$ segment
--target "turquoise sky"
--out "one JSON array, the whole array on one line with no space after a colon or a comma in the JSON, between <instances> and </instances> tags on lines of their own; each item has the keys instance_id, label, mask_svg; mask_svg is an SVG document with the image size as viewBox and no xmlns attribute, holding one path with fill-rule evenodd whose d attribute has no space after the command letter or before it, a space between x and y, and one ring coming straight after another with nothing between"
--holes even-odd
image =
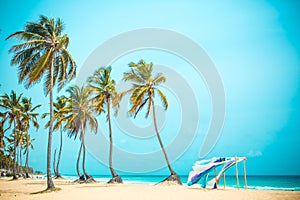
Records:
<instances>
[{"instance_id":1,"label":"turquoise sky","mask_svg":"<svg viewBox=\"0 0 300 200\"><path fill-rule=\"evenodd\" d=\"M110 38L121 33L141 28L159 28L172 30L185 35L202 47L215 64L223 82L226 98L226 116L221 136L216 145L207 157L218 156L248 156L247 170L248 174L300 174L299 148L300 134L300 37L300 5L299 1L229 1L161 1L157 0L147 1L60 1L56 0L48 1L28 0L30 1L2 0L0 4L0 74L1 94L14 90L32 98L35 104L43 104L40 113L48 112L49 102L43 91L42 84L37 84L27 91L22 84L18 84L16 67L10 67L11 54L7 51L17 40L4 41L6 37L15 31L22 30L25 23L31 21L37 21L40 14L62 18L66 26L65 31L71 38L69 49L77 63L79 70L93 50ZM197 135L182 156L172 164L179 174L187 175L195 161L199 159L199 150L210 123L212 106L209 93L200 75L196 76L193 67L179 57L159 50L140 50L125 55L112 62L114 78L119 81L129 62L143 58L147 61L170 67L179 73L191 87L195 95L199 112ZM170 109L164 116L165 122L161 123L162 135L167 146L176 135L176 120L180 122L178 99L170 90L164 89L169 99ZM48 131L43 128L45 122L40 120L41 128L36 132L32 129L32 134L35 139L35 147L30 156L30 165L37 170L46 171L46 148ZM146 153L159 149L156 139L152 137L148 141L140 140L140 143L135 143L120 131L116 121L114 121L115 140L117 146L131 152ZM75 174L75 164L80 143L64 135L64 149L61 164L62 174ZM89 154L87 160L87 169L92 174L108 174L110 170ZM141 126L148 126L152 122L141 117L133 123L139 122ZM106 131L105 116L99 117L101 128ZM54 133L53 149L58 148L58 134ZM159 174L166 174L168 169L164 168L153 172ZM125 157L118 161L126 164Z\"/></svg>"}]
</instances>

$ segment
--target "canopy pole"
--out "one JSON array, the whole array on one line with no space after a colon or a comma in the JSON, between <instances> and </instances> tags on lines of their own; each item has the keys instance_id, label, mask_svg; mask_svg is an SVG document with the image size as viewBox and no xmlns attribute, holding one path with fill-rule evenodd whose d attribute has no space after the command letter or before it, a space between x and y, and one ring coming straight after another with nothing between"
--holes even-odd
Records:
<instances>
[{"instance_id":1,"label":"canopy pole","mask_svg":"<svg viewBox=\"0 0 300 200\"><path fill-rule=\"evenodd\" d=\"M216 189L218 189L218 185L216 171L216 167L214 167L214 171L215 179Z\"/></svg>"},{"instance_id":2,"label":"canopy pole","mask_svg":"<svg viewBox=\"0 0 300 200\"><path fill-rule=\"evenodd\" d=\"M235 157L236 171L236 181L238 189L240 188L239 184L238 173L238 167L237 158Z\"/></svg>"},{"instance_id":3,"label":"canopy pole","mask_svg":"<svg viewBox=\"0 0 300 200\"><path fill-rule=\"evenodd\" d=\"M223 174L223 175L224 189L226 189L226 179L225 170ZM223 166L224 168L224 163Z\"/></svg>"},{"instance_id":4,"label":"canopy pole","mask_svg":"<svg viewBox=\"0 0 300 200\"><path fill-rule=\"evenodd\" d=\"M247 184L246 171L246 159L245 157L243 164L244 162L244 188L247 189Z\"/></svg>"}]
</instances>

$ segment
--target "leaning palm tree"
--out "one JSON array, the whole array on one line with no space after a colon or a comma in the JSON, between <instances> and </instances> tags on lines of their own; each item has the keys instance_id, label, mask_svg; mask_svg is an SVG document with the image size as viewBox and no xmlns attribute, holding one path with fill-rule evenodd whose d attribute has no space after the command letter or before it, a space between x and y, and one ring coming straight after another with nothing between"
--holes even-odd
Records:
<instances>
[{"instance_id":1,"label":"leaning palm tree","mask_svg":"<svg viewBox=\"0 0 300 200\"><path fill-rule=\"evenodd\" d=\"M91 89L94 95L92 99L93 105L94 103L96 113L101 114L104 110L103 108L106 104L107 118L109 129L109 137L110 141L109 156L109 167L111 172L112 178L108 183L122 183L122 181L121 177L117 174L113 168L112 160L113 152L113 143L112 134L111 119L110 115L111 111L111 106L115 107L113 108L118 108L119 96L116 91L116 86L115 82L111 77L111 70L112 70L111 66L107 66L109 67L102 67L95 71L93 75L94 76L92 76L88 78L89 86Z\"/></svg>"},{"instance_id":2,"label":"leaning palm tree","mask_svg":"<svg viewBox=\"0 0 300 200\"><path fill-rule=\"evenodd\" d=\"M14 38L21 40L21 44L15 45L11 47L10 52L15 53L11 61L11 65L18 65L18 70L19 82L24 82L25 87L28 88L34 84L42 80L43 75L44 77L44 85L46 96L49 92L50 110L50 122L48 139L47 158L47 190L55 188L51 175L51 155L53 116L53 96L52 89L57 82L59 90L63 88L67 82L68 82L74 78L76 71L76 64L67 49L69 44L69 39L68 35L62 33L64 27L61 19L48 18L45 16L40 16L39 22L30 22L26 23L24 30L16 32L7 37L7 39Z\"/></svg>"},{"instance_id":3,"label":"leaning palm tree","mask_svg":"<svg viewBox=\"0 0 300 200\"><path fill-rule=\"evenodd\" d=\"M54 123L53 130L59 130L60 132L60 139L59 152L57 160L57 162L55 165L55 155L54 158L54 165L55 179L62 178L62 177L59 172L59 168L62 151L63 139L63 129L64 117L65 117L67 113L65 109L68 101L68 98L63 95L59 97L57 97L56 102L53 103L54 109L54 118L53 116ZM44 118L50 114L48 113L46 113L42 115L42 118ZM48 128L50 124L50 122L48 122L45 126L45 128Z\"/></svg>"},{"instance_id":4,"label":"leaning palm tree","mask_svg":"<svg viewBox=\"0 0 300 200\"><path fill-rule=\"evenodd\" d=\"M17 169L18 174L22 174L23 173L22 164L22 153L24 145L24 139L25 133L21 130L20 126L22 125L20 124L18 124L17 127L16 140L15 138L16 142L16 146L18 153L17 158L18 170Z\"/></svg>"},{"instance_id":5,"label":"leaning palm tree","mask_svg":"<svg viewBox=\"0 0 300 200\"><path fill-rule=\"evenodd\" d=\"M168 178L163 181L171 181L178 184L181 184L180 178L172 168L169 161L163 144L159 133L156 121L155 106L154 101L155 93L159 96L162 101L163 106L166 111L168 107L168 102L166 97L162 91L158 87L158 85L165 82L167 78L163 74L159 73L154 76L152 74L153 67L153 63L148 64L143 60L141 60L137 63L130 63L129 66L132 69L128 72L124 73L123 80L125 81L129 81L133 83L133 87L129 90L124 93L130 93L130 102L132 106L129 112L135 118L140 111L145 105L147 106L146 117L149 117L152 107L152 113L155 130L158 140L166 161L168 167L171 174Z\"/></svg>"},{"instance_id":6,"label":"leaning palm tree","mask_svg":"<svg viewBox=\"0 0 300 200\"><path fill-rule=\"evenodd\" d=\"M31 139L30 134L26 133L24 139L24 147L25 149L24 154L26 154L25 169L25 178L29 178L28 170L29 166L29 152L30 148L33 149L34 149L33 146L32 142L36 139Z\"/></svg>"},{"instance_id":7,"label":"leaning palm tree","mask_svg":"<svg viewBox=\"0 0 300 200\"><path fill-rule=\"evenodd\" d=\"M62 151L63 137L63 124L65 115L67 114L65 110L63 109L66 107L68 99L64 96L61 96L57 98L57 102L54 103L54 109L55 107L54 113L54 117L56 122L54 125L54 130L60 130L60 144L58 157L57 162L55 167L56 169L56 178L62 178L62 177L59 172L59 168Z\"/></svg>"},{"instance_id":8,"label":"leaning palm tree","mask_svg":"<svg viewBox=\"0 0 300 200\"><path fill-rule=\"evenodd\" d=\"M32 100L33 99L24 97L22 99L22 105L21 110L23 114L22 116L21 123L21 128L23 132L28 133L30 126L31 123L35 129L36 128L37 131L39 127L38 118L37 118L39 114L40 113L36 112L36 109L40 108L42 106L40 104L33 107Z\"/></svg>"},{"instance_id":9,"label":"leaning palm tree","mask_svg":"<svg viewBox=\"0 0 300 200\"><path fill-rule=\"evenodd\" d=\"M77 163L77 172L80 180L84 180L79 170L79 162L81 154L81 151L83 151L82 167L87 182L93 181L93 178L86 171L85 166L86 148L85 144L86 128L90 128L92 132L97 132L98 126L97 120L93 112L93 107L90 99L91 91L89 88L83 87L80 88L76 85L66 89L70 96L68 106L67 104L65 111L69 114L65 118L66 122L64 128L68 130L68 133L70 137L74 136L76 140L78 134L81 141L81 144L78 156Z\"/></svg>"},{"instance_id":10,"label":"leaning palm tree","mask_svg":"<svg viewBox=\"0 0 300 200\"><path fill-rule=\"evenodd\" d=\"M28 171L28 161L29 147L32 146L29 133L30 125L32 124L34 128L36 128L37 131L39 127L38 119L37 118L39 114L35 110L42 106L40 104L35 106L33 106L31 98L27 98L23 97L22 100L22 105L21 110L23 114L22 117L20 126L20 130L24 133L22 141L23 143L23 147L25 150L24 154L26 154L26 160L25 167L26 165L25 172L25 178L29 178Z\"/></svg>"},{"instance_id":11,"label":"leaning palm tree","mask_svg":"<svg viewBox=\"0 0 300 200\"><path fill-rule=\"evenodd\" d=\"M5 150L6 144L4 138L5 138L3 124L2 120L0 123L0 150L1 152L4 148Z\"/></svg>"},{"instance_id":12,"label":"leaning palm tree","mask_svg":"<svg viewBox=\"0 0 300 200\"><path fill-rule=\"evenodd\" d=\"M1 118L0 123L0 150L3 151L1 150L5 149L6 145L5 141L4 126L4 121L5 123L4 119L4 115L1 111L0 113L0 120Z\"/></svg>"},{"instance_id":13,"label":"leaning palm tree","mask_svg":"<svg viewBox=\"0 0 300 200\"><path fill-rule=\"evenodd\" d=\"M22 114L21 109L21 105L20 101L21 101L22 94L18 95L13 91L12 90L10 95L6 94L0 97L0 106L4 111L2 114L3 120L5 121L7 120L9 124L8 129L7 127L4 131L8 130L13 126L12 140L13 144L14 156L13 154L14 159L13 172L13 179L17 179L16 172L17 164L16 160L17 156L17 144L18 132L17 128L20 123L20 119Z\"/></svg>"}]
</instances>

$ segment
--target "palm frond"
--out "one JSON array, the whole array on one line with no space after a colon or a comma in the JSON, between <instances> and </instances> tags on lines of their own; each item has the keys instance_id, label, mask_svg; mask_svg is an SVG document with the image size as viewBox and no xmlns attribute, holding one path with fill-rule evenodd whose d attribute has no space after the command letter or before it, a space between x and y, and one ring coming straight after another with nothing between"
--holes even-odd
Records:
<instances>
[{"instance_id":1,"label":"palm frond","mask_svg":"<svg viewBox=\"0 0 300 200\"><path fill-rule=\"evenodd\" d=\"M166 78L162 73L158 73L152 81L154 85L159 85L157 84L165 83L166 82Z\"/></svg>"},{"instance_id":2,"label":"palm frond","mask_svg":"<svg viewBox=\"0 0 300 200\"><path fill-rule=\"evenodd\" d=\"M133 85L132 89L125 91L121 93L121 97L128 93L131 93L130 98L130 102L132 106L129 111L129 113L134 115L135 118L138 113L148 102L148 108L146 114L147 118L150 114L151 106L153 106L153 100L155 97L155 90L157 90L160 98L161 98L165 111L168 107L167 99L163 92L156 87L153 87L165 82L166 80L165 76L161 73L156 74L153 79L152 75L153 67L153 63L147 63L143 60L141 60L137 63L131 62L128 66L132 68L129 72L125 72L123 78L124 81L131 81Z\"/></svg>"},{"instance_id":3,"label":"palm frond","mask_svg":"<svg viewBox=\"0 0 300 200\"><path fill-rule=\"evenodd\" d=\"M27 80L26 81L26 86L30 87L32 84L37 82L40 81L43 75L43 72L47 69L49 65L50 59L52 52L51 50L48 50L47 53L46 53L39 59L35 65L35 67L31 72Z\"/></svg>"},{"instance_id":4,"label":"palm frond","mask_svg":"<svg viewBox=\"0 0 300 200\"><path fill-rule=\"evenodd\" d=\"M147 111L145 117L148 118L150 114L151 109L152 108L150 107L155 105L152 105L152 97L149 97L148 106L147 107Z\"/></svg>"},{"instance_id":5,"label":"palm frond","mask_svg":"<svg viewBox=\"0 0 300 200\"><path fill-rule=\"evenodd\" d=\"M167 110L168 106L168 102L166 96L165 95L161 90L157 88L156 90L158 93L163 104L164 109Z\"/></svg>"}]
</instances>

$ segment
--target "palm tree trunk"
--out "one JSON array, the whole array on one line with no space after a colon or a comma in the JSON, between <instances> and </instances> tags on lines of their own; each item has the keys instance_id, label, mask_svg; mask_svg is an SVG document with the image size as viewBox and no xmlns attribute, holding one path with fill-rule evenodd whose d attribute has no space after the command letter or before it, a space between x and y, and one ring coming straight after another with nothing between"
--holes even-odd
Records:
<instances>
[{"instance_id":1,"label":"palm tree trunk","mask_svg":"<svg viewBox=\"0 0 300 200\"><path fill-rule=\"evenodd\" d=\"M16 174L19 174L19 159L20 159L19 155L18 151L19 153L18 143L16 140Z\"/></svg>"},{"instance_id":2,"label":"palm tree trunk","mask_svg":"<svg viewBox=\"0 0 300 200\"><path fill-rule=\"evenodd\" d=\"M58 159L56 167L56 176L57 178L62 176L60 174L59 171L59 167L60 161L62 150L62 139L63 141L62 132L62 124L60 127L60 147L59 152Z\"/></svg>"},{"instance_id":3,"label":"palm tree trunk","mask_svg":"<svg viewBox=\"0 0 300 200\"><path fill-rule=\"evenodd\" d=\"M29 148L28 146L26 150L26 154L25 169L25 178L29 178L28 171L28 166L29 152Z\"/></svg>"},{"instance_id":4,"label":"palm tree trunk","mask_svg":"<svg viewBox=\"0 0 300 200\"><path fill-rule=\"evenodd\" d=\"M20 144L19 151L20 161L19 159L20 163L20 165L18 165L22 168L20 168L20 172L23 173L22 166L22 149Z\"/></svg>"},{"instance_id":5,"label":"palm tree trunk","mask_svg":"<svg viewBox=\"0 0 300 200\"><path fill-rule=\"evenodd\" d=\"M85 145L84 139L85 133L83 132L85 132L83 128L83 125L82 127L82 137L81 139L83 147L83 155L82 166L84 174L86 178L86 180L90 179L92 177L88 174L87 173L85 167L86 150Z\"/></svg>"},{"instance_id":6,"label":"palm tree trunk","mask_svg":"<svg viewBox=\"0 0 300 200\"><path fill-rule=\"evenodd\" d=\"M170 172L172 176L173 175L176 175L176 173L172 168L169 161L165 150L161 139L158 131L156 120L155 108L153 99L151 98L152 109L153 113L153 117L155 129L158 140L164 155L166 161Z\"/></svg>"},{"instance_id":7,"label":"palm tree trunk","mask_svg":"<svg viewBox=\"0 0 300 200\"><path fill-rule=\"evenodd\" d=\"M16 122L14 118L13 122L14 120L14 158L13 173L13 179L17 179L16 172L16 166L17 168L16 163L16 157L17 157L16 153L17 149L16 149L17 147L16 142L17 144L16 137Z\"/></svg>"},{"instance_id":8,"label":"palm tree trunk","mask_svg":"<svg viewBox=\"0 0 300 200\"><path fill-rule=\"evenodd\" d=\"M79 177L80 180L82 178L82 174L80 173L79 166L80 158L83 145L82 142L80 147L78 156L76 166L77 173Z\"/></svg>"},{"instance_id":9,"label":"palm tree trunk","mask_svg":"<svg viewBox=\"0 0 300 200\"><path fill-rule=\"evenodd\" d=\"M112 162L113 150L112 132L111 124L110 113L110 100L111 99L107 98L107 108L108 112L107 116L109 127L109 137L110 141L109 158L109 166L111 173L113 177L117 177L118 176L114 169L113 168Z\"/></svg>"},{"instance_id":10,"label":"palm tree trunk","mask_svg":"<svg viewBox=\"0 0 300 200\"><path fill-rule=\"evenodd\" d=\"M54 155L53 158L54 156L53 161L53 168L55 176L57 176L57 173L55 165L56 161L56 148L54 151Z\"/></svg>"},{"instance_id":11,"label":"palm tree trunk","mask_svg":"<svg viewBox=\"0 0 300 200\"><path fill-rule=\"evenodd\" d=\"M50 102L50 117L49 132L48 139L47 158L47 190L50 190L55 188L51 175L51 153L52 139L52 135L53 129L52 131L53 121L53 85L54 59L54 51L52 54L50 70L50 96L49 94Z\"/></svg>"}]
</instances>

